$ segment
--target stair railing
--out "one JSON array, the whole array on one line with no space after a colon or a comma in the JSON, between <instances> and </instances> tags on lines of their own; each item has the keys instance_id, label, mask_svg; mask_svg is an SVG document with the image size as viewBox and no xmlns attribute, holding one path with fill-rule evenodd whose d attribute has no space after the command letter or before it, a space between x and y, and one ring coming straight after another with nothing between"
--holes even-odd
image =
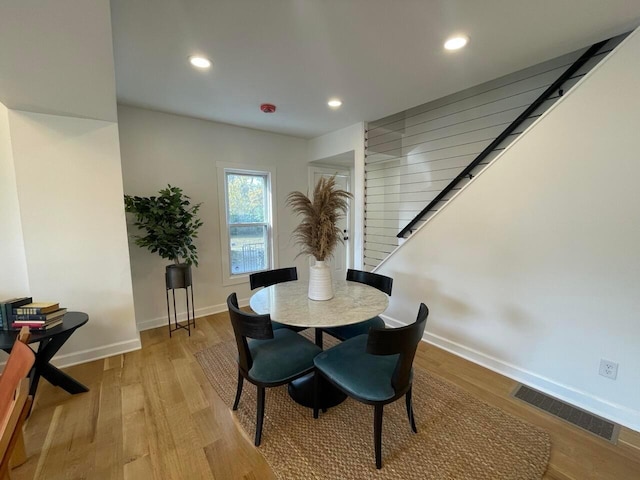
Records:
<instances>
[{"instance_id":1,"label":"stair railing","mask_svg":"<svg viewBox=\"0 0 640 480\"><path fill-rule=\"evenodd\" d=\"M609 40L605 40L594 44L590 47L555 81L493 141L462 171L419 213L395 236L402 238L408 233L412 233L412 229L420 220L425 215L464 179L471 176L471 172L501 143L541 105L546 100L555 92L561 88L563 84L603 47Z\"/></svg>"}]
</instances>

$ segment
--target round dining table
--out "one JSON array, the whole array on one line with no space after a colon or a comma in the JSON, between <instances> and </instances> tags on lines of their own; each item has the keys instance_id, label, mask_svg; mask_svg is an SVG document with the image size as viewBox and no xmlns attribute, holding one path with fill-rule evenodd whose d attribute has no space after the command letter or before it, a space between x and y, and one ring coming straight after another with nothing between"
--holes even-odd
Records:
<instances>
[{"instance_id":1,"label":"round dining table","mask_svg":"<svg viewBox=\"0 0 640 480\"><path fill-rule=\"evenodd\" d=\"M308 282L299 280L269 286L254 293L250 299L250 308L258 314L269 314L272 320L289 326L311 328L323 328L343 326L360 322L375 317L386 310L389 300L388 295L373 287L361 283L343 280L333 280L334 294L333 298L323 301L312 300L308 298ZM297 402L308 407L313 408L313 394L314 374L312 373L290 383L288 389L290 396ZM323 379L320 384L319 407L324 408L332 407L344 401L345 395Z\"/></svg>"},{"instance_id":2,"label":"round dining table","mask_svg":"<svg viewBox=\"0 0 640 480\"><path fill-rule=\"evenodd\" d=\"M250 299L250 306L255 313L262 314L269 314L272 320L289 326L313 328L323 328L343 326L360 322L376 316L385 311L388 306L389 299L386 294L375 288L365 284L350 281L341 280L333 282L334 290L333 298L323 301L312 300L308 298L308 281L295 281L276 284L257 291Z\"/></svg>"}]
</instances>

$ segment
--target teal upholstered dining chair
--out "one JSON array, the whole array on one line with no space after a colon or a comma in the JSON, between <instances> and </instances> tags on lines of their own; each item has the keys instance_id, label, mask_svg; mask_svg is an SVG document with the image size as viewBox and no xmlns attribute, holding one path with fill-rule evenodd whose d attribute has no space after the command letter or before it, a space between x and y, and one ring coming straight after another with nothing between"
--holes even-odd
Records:
<instances>
[{"instance_id":1,"label":"teal upholstered dining chair","mask_svg":"<svg viewBox=\"0 0 640 480\"><path fill-rule=\"evenodd\" d=\"M265 406L265 388L286 384L313 371L314 367L313 358L322 351L316 345L291 330L285 328L274 331L269 315L258 315L239 310L236 293L232 293L226 300L238 350L238 379L236 395L232 410L237 410L240 401L244 379L257 386L257 399L255 445L260 446Z\"/></svg>"},{"instance_id":2,"label":"teal upholstered dining chair","mask_svg":"<svg viewBox=\"0 0 640 480\"><path fill-rule=\"evenodd\" d=\"M382 466L381 450L383 409L385 405L405 396L408 419L413 432L417 434L412 402L412 366L418 344L423 334L429 310L426 305L421 303L415 323L399 328L387 329L373 328L366 334L349 339L315 357L316 374L314 398L314 418L318 418L318 373L349 396L361 402L374 406L374 438L376 466L379 470Z\"/></svg>"},{"instance_id":3,"label":"teal upholstered dining chair","mask_svg":"<svg viewBox=\"0 0 640 480\"><path fill-rule=\"evenodd\" d=\"M370 328L384 328L386 323L378 316L370 319L350 325L320 329L316 329L316 343L321 349L323 344L322 337L323 331L335 337L340 340L344 340L368 333ZM346 280L365 284L374 287L390 296L392 291L393 279L389 277L382 275L364 271L349 269L347 272Z\"/></svg>"},{"instance_id":4,"label":"teal upholstered dining chair","mask_svg":"<svg viewBox=\"0 0 640 480\"><path fill-rule=\"evenodd\" d=\"M249 277L251 290L261 287L267 287L275 284L298 280L297 267L287 267L285 268L276 269L253 273ZM297 327L285 325L275 321L272 321L272 325L274 330L282 328L288 328L297 332L306 329L303 327Z\"/></svg>"}]
</instances>

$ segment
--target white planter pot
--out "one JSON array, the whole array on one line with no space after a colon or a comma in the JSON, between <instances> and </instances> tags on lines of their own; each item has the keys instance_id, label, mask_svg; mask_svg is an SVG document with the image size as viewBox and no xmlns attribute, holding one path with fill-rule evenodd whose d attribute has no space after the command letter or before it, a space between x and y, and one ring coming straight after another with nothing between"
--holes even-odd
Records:
<instances>
[{"instance_id":1,"label":"white planter pot","mask_svg":"<svg viewBox=\"0 0 640 480\"><path fill-rule=\"evenodd\" d=\"M331 268L322 261L316 260L316 264L310 267L310 271L308 297L312 300L322 301L331 299L334 295L331 273Z\"/></svg>"}]
</instances>

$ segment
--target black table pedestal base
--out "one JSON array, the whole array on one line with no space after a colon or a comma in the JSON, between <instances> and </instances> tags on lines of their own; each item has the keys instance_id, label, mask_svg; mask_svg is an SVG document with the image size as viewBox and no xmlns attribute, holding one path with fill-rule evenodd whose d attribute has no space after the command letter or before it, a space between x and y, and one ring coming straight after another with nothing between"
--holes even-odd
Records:
<instances>
[{"instance_id":1,"label":"black table pedestal base","mask_svg":"<svg viewBox=\"0 0 640 480\"><path fill-rule=\"evenodd\" d=\"M314 384L314 377L315 373L311 373L295 380L288 385L288 391L291 398L299 404L309 408L313 408ZM323 409L333 407L340 404L346 399L346 395L320 376L318 388L319 388L319 403L318 408Z\"/></svg>"},{"instance_id":2,"label":"black table pedestal base","mask_svg":"<svg viewBox=\"0 0 640 480\"><path fill-rule=\"evenodd\" d=\"M84 393L89 391L89 388L82 384L51 364L45 364L40 367L39 374L50 383L55 386L60 387L69 393L73 395L80 393ZM32 385L33 393L35 394L37 383L36 381Z\"/></svg>"},{"instance_id":3,"label":"black table pedestal base","mask_svg":"<svg viewBox=\"0 0 640 480\"><path fill-rule=\"evenodd\" d=\"M74 333L75 329L71 329L53 337L40 341L36 355L35 363L30 375L30 395L35 396L40 377L42 377L49 381L52 385L61 387L69 393L74 394L89 392L88 388L51 364L50 361L67 340Z\"/></svg>"}]
</instances>

